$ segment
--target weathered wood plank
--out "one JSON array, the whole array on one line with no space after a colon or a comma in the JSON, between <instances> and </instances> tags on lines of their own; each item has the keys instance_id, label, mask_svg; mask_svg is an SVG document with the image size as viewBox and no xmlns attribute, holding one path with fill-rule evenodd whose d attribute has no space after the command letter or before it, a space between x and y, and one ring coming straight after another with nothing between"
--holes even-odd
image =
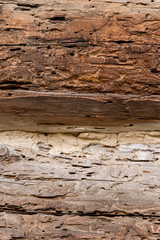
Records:
<instances>
[{"instance_id":1,"label":"weathered wood plank","mask_svg":"<svg viewBox=\"0 0 160 240\"><path fill-rule=\"evenodd\" d=\"M104 94L93 94L61 93L56 93L21 91L0 91L0 109L1 127L12 129L26 129L33 125L37 130L39 126L61 125L102 126L118 126L122 125L133 126L137 122L145 123L147 121L153 121L158 122L160 119L160 100L159 96L124 95Z\"/></svg>"},{"instance_id":2,"label":"weathered wood plank","mask_svg":"<svg viewBox=\"0 0 160 240\"><path fill-rule=\"evenodd\" d=\"M106 0L98 1L74 1L70 0L54 1L50 0L34 1L23 1L25 0L13 1L1 1L1 18L0 16L1 24L1 44L17 44L28 43L30 44L50 42L54 40L60 40L61 43L65 40L71 40L71 42L78 41L94 43L108 41L133 41L143 43L153 43L155 44L160 43L159 34L159 1L155 1L153 2L149 0L143 1L104 1Z\"/></svg>"},{"instance_id":3,"label":"weathered wood plank","mask_svg":"<svg viewBox=\"0 0 160 240\"><path fill-rule=\"evenodd\" d=\"M87 214L92 213L117 214L121 215L132 214L153 215L160 216L159 185L159 153L160 149L158 144L152 145L135 144L129 145L117 145L116 135L95 134L94 138L83 140L83 136L75 137L68 135L52 135L49 137L44 135L34 136L34 140L25 138L26 135L17 135L16 145L24 156L26 150L29 155L25 157L3 146L1 146L2 151L1 158L1 175L0 179L1 199L0 210L14 208L18 211L43 213L51 213L55 214L59 211L65 214L73 213L71 214ZM26 147L21 147L20 141L24 141L24 146L27 139ZM5 143L7 134L4 138ZM9 139L12 136L8 135ZM12 137L14 139L14 132ZM1 137L3 140L3 133ZM58 148L56 150L56 143Z\"/></svg>"},{"instance_id":4,"label":"weathered wood plank","mask_svg":"<svg viewBox=\"0 0 160 240\"><path fill-rule=\"evenodd\" d=\"M27 0L5 0L0 3L0 129L21 129L47 132L52 130L53 125L68 125L89 126L101 126L104 130L103 133L86 132L75 130L75 134L39 134L19 132L0 132L0 166L0 240L24 239L29 240L43 239L47 240L56 239L76 240L80 239L105 240L117 239L122 240L159 240L160 232L159 222L160 218L160 176L159 172L160 162L160 144L159 131L146 133L140 132L121 133L115 129L115 134L106 134L105 129L119 125L130 128L135 124L159 123L160 117L160 61L160 32L159 1L108 0L95 1L52 0Z\"/></svg>"},{"instance_id":5,"label":"weathered wood plank","mask_svg":"<svg viewBox=\"0 0 160 240\"><path fill-rule=\"evenodd\" d=\"M145 95L160 94L159 79L160 81L160 65L159 61L160 51L160 43L159 30L160 26L159 9L159 1L112 1L74 1L70 0L66 1L46 1L22 1L7 1L1 2L0 27L0 58L1 62L0 77L0 89L20 89L44 91L51 91L55 90L66 91L91 92L102 92L122 94L140 94Z\"/></svg>"},{"instance_id":6,"label":"weathered wood plank","mask_svg":"<svg viewBox=\"0 0 160 240\"><path fill-rule=\"evenodd\" d=\"M9 132L0 132L0 142L6 143L0 146L0 213L0 232L2 240L20 239L44 239L48 240L55 239L93 239L98 240L103 239L108 240L115 239L119 240L126 239L140 240L148 239L157 240L159 236L160 232L159 222L160 218L160 203L159 199L160 195L159 187L160 143L159 132L141 132L112 134L98 133L62 134L40 134L20 132Z\"/></svg>"},{"instance_id":7,"label":"weathered wood plank","mask_svg":"<svg viewBox=\"0 0 160 240\"><path fill-rule=\"evenodd\" d=\"M61 217L44 214L31 214L33 215L22 214L0 213L0 227L1 240L19 239L32 240L59 240L63 239L70 240L81 240L79 239L88 240L110 240L114 239L119 240L140 240L144 239L146 240L150 239L155 240L159 239L159 219L153 217L149 219L150 218L136 217L135 218L129 217L116 217L116 216L112 218L103 216L82 216L74 216L66 215Z\"/></svg>"},{"instance_id":8,"label":"weathered wood plank","mask_svg":"<svg viewBox=\"0 0 160 240\"><path fill-rule=\"evenodd\" d=\"M14 89L46 91L60 90L65 91L92 92L98 92L124 94L138 94L145 95L160 94L160 86L159 82L160 78L160 64L159 62L160 46L146 45L142 45L138 46L133 43L126 44L112 43L106 43L105 46L86 46L81 48L77 46L69 47L65 47L46 45L42 47L38 46L30 47L18 46L2 47L0 49L0 58L1 62L0 79L0 89Z\"/></svg>"}]
</instances>

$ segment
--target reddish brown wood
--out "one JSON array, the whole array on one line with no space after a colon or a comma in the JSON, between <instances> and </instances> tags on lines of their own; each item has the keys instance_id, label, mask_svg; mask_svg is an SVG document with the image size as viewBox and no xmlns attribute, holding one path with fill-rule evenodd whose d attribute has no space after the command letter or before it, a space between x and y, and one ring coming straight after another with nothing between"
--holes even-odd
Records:
<instances>
[{"instance_id":1,"label":"reddish brown wood","mask_svg":"<svg viewBox=\"0 0 160 240\"><path fill-rule=\"evenodd\" d=\"M160 65L159 61L160 51L160 43L159 30L160 26L159 7L159 3L157 0L153 2L149 0L141 1L129 1L125 0L111 1L97 1L93 0L75 1L70 0L65 1L39 0L26 2L25 0L1 1L0 28L0 59L1 63L0 76L0 89L16 89L42 91L51 91L56 90L63 91L91 92L125 94L154 95L160 94Z\"/></svg>"},{"instance_id":2,"label":"reddish brown wood","mask_svg":"<svg viewBox=\"0 0 160 240\"><path fill-rule=\"evenodd\" d=\"M0 0L0 130L21 130L46 132L41 136L35 133L23 138L26 133L13 132L1 133L1 141L11 145L18 141L18 147L11 147L7 145L0 145L0 212L0 240L12 240L16 239L35 240L58 240L62 239L71 240L114 240L158 240L160 232L159 223L160 210L159 193L159 131L147 134L137 133L140 138L135 137L132 144L127 142L130 133L124 137L122 132L121 137L118 130L122 126L131 130L135 123L141 127L151 122L152 126L160 121L160 17L159 13L160 5L159 0L75 0ZM54 125L63 126L70 125L71 133L74 126L83 126L84 132L92 128L92 133L80 134L77 129L74 134L68 134L67 140L62 138L60 143L60 135L51 137L54 144L48 142L47 132L51 132ZM105 130L106 126L117 134L107 136L99 133L94 135L95 127ZM79 143L83 143L79 151L73 148ZM27 146L20 149L21 141ZM67 146L74 151L68 153ZM54 151L59 147L58 156ZM37 137L37 142L30 144ZM147 143L141 144L145 138ZM155 130L159 130L158 124Z\"/></svg>"}]
</instances>

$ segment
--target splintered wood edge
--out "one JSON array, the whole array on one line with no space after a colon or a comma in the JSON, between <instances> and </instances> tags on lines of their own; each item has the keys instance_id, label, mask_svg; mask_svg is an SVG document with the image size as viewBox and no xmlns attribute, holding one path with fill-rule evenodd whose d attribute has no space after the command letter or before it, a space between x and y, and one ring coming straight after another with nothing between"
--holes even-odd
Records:
<instances>
[{"instance_id":1,"label":"splintered wood edge","mask_svg":"<svg viewBox=\"0 0 160 240\"><path fill-rule=\"evenodd\" d=\"M122 128L132 130L136 130L140 129L145 130L158 130L160 123L160 96L123 95L107 94L83 94L63 92L43 92L21 91L0 91L0 130L22 130L31 131L50 132L54 132L56 126L61 126L60 131L76 131L74 132L81 130L80 126L84 126L93 131L110 131L114 129ZM72 126L78 126L74 128L74 130ZM150 127L147 127L149 123Z\"/></svg>"}]
</instances>

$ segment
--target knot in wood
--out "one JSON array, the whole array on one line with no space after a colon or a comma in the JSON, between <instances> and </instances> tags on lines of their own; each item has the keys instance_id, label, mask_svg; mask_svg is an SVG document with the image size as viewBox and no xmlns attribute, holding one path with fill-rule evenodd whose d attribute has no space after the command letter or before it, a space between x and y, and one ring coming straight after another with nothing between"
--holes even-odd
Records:
<instances>
[{"instance_id":1,"label":"knot in wood","mask_svg":"<svg viewBox=\"0 0 160 240\"><path fill-rule=\"evenodd\" d=\"M8 151L7 147L3 144L0 144L0 157L2 157L6 155Z\"/></svg>"}]
</instances>

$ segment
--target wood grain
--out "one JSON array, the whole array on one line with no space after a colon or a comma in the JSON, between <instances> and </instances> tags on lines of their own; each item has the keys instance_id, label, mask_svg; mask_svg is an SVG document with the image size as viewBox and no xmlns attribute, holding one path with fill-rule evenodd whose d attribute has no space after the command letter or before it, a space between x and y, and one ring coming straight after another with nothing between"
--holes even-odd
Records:
<instances>
[{"instance_id":1,"label":"wood grain","mask_svg":"<svg viewBox=\"0 0 160 240\"><path fill-rule=\"evenodd\" d=\"M2 240L14 239L39 240L45 239L50 240L58 240L62 239L69 240L102 240L110 240L114 239L118 240L125 239L129 240L131 239L136 240L147 239L157 240L159 236L158 227L159 229L159 220L154 217L150 219L141 217L135 217L134 219L131 217L116 217L116 216L112 218L103 216L83 216L85 217L77 216L72 216L68 215L64 216L56 216L44 214L33 214L29 215L25 214L15 214L6 213L0 214L1 220L1 227L0 231ZM4 230L6 232L4 235ZM8 229L6 226L7 223Z\"/></svg>"},{"instance_id":2,"label":"wood grain","mask_svg":"<svg viewBox=\"0 0 160 240\"><path fill-rule=\"evenodd\" d=\"M46 132L45 134L16 132L0 132L0 240L13 240L17 239L32 240L59 240L63 239L70 240L160 240L160 193L159 189L160 181L159 175L160 160L159 156L160 150L159 130L160 116L160 4L159 0L82 0L0 0L0 130L21 130ZM58 133L49 135L55 125L62 126L66 129L67 134ZM138 125L140 130L147 129L146 133L141 132L131 132L123 133L122 130L135 130ZM152 128L155 123L156 132L148 132Z\"/></svg>"},{"instance_id":3,"label":"wood grain","mask_svg":"<svg viewBox=\"0 0 160 240\"><path fill-rule=\"evenodd\" d=\"M20 89L44 91L51 91L55 90L64 91L91 92L125 94L155 95L160 94L159 79L160 81L160 64L159 60L160 52L160 34L159 1L153 2L149 0L141 1L90 1L86 0L82 1L63 0L63 1L31 1L20 0L18 1L4 1L0 3L1 7L0 20L0 59L1 63L0 76L0 89Z\"/></svg>"},{"instance_id":4,"label":"wood grain","mask_svg":"<svg viewBox=\"0 0 160 240\"><path fill-rule=\"evenodd\" d=\"M1 213L0 230L2 240L17 239L19 238L24 239L93 239L97 240L102 239L158 239L160 232L159 223L160 217L159 184L159 153L160 149L159 144L138 144L128 144L124 145L120 144L123 136L118 135L119 143L113 142L111 135L97 134L80 134L76 136L72 135L41 135L13 132L9 132L0 134L0 139L4 139L4 141L16 146L15 148L5 145L0 145L0 159L1 163L0 178L1 199L0 208ZM58 141L62 143L58 148ZM17 135L17 141L13 141L16 137ZM150 136L149 132L145 137Z\"/></svg>"},{"instance_id":5,"label":"wood grain","mask_svg":"<svg viewBox=\"0 0 160 240\"><path fill-rule=\"evenodd\" d=\"M109 127L125 125L131 127L136 123L143 123L152 122L158 123L160 118L160 100L159 96L151 96L129 95L101 94L88 94L66 93L61 93L55 92L53 93L29 91L12 91L0 91L0 106L1 128L7 129L7 125L10 130L15 129L24 130L29 129L29 126L34 126L36 130L41 126L65 125L76 126L105 126Z\"/></svg>"}]
</instances>

